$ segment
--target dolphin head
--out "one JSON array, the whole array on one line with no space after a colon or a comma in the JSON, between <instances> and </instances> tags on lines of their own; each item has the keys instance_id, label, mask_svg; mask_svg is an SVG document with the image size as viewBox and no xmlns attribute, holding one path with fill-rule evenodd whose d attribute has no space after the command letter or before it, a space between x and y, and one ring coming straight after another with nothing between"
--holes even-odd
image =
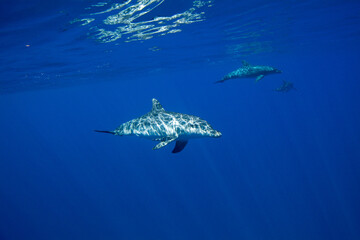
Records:
<instances>
[{"instance_id":1,"label":"dolphin head","mask_svg":"<svg viewBox=\"0 0 360 240\"><path fill-rule=\"evenodd\" d=\"M282 71L274 67L270 66L259 66L258 68L259 74L261 73L262 75L273 74L278 73L282 73Z\"/></svg>"},{"instance_id":2,"label":"dolphin head","mask_svg":"<svg viewBox=\"0 0 360 240\"><path fill-rule=\"evenodd\" d=\"M205 126L201 126L201 128L200 132L201 136L205 137L209 137L218 138L222 136L222 133L221 132L214 129L211 125L206 122L206 125Z\"/></svg>"},{"instance_id":3,"label":"dolphin head","mask_svg":"<svg viewBox=\"0 0 360 240\"><path fill-rule=\"evenodd\" d=\"M208 122L204 120L199 118L195 118L193 121L189 121L186 127L186 135L188 135L195 138L202 137L212 137L216 138L221 137L222 133L218 131L213 128Z\"/></svg>"},{"instance_id":4,"label":"dolphin head","mask_svg":"<svg viewBox=\"0 0 360 240\"><path fill-rule=\"evenodd\" d=\"M282 73L282 71L273 67L272 66L272 71L270 72L275 73Z\"/></svg>"},{"instance_id":5,"label":"dolphin head","mask_svg":"<svg viewBox=\"0 0 360 240\"><path fill-rule=\"evenodd\" d=\"M210 136L216 138L218 138L222 136L222 133L219 131L212 129L211 133L210 131Z\"/></svg>"}]
</instances>

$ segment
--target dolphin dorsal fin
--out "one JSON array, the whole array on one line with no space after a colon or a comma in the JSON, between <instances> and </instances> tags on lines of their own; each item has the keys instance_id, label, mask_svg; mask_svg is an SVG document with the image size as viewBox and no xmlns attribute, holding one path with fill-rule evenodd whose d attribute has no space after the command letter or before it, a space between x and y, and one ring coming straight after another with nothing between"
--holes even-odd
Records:
<instances>
[{"instance_id":1,"label":"dolphin dorsal fin","mask_svg":"<svg viewBox=\"0 0 360 240\"><path fill-rule=\"evenodd\" d=\"M250 66L250 65L247 61L243 60L242 61L242 65L245 66Z\"/></svg>"},{"instance_id":2,"label":"dolphin dorsal fin","mask_svg":"<svg viewBox=\"0 0 360 240\"><path fill-rule=\"evenodd\" d=\"M152 111L156 112L161 111L165 111L163 107L162 106L159 101L154 98L153 100L152 98Z\"/></svg>"}]
</instances>

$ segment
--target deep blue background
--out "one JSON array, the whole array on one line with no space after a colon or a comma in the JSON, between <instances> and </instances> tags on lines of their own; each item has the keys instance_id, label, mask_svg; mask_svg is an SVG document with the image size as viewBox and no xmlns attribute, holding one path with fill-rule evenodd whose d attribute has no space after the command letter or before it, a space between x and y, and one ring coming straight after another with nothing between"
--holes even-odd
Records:
<instances>
[{"instance_id":1,"label":"deep blue background","mask_svg":"<svg viewBox=\"0 0 360 240\"><path fill-rule=\"evenodd\" d=\"M206 9L206 21L185 26L180 33L161 36L142 42L101 44L88 37L86 27L67 25L68 21L83 14L82 9L94 1L61 1L46 5L36 1L2 1L8 9L2 9L1 35L0 111L0 239L313 239L360 239L360 103L358 70L360 61L359 3L355 1L255 1L251 3L227 0L214 2L214 6ZM152 98L157 98L166 110L196 115L205 119L224 135L219 139L201 139L190 141L184 152L171 155L172 145L153 152L154 142L134 137L118 137L94 133L93 129L112 130L120 124L150 111ZM268 76L256 85L253 79L232 80L218 85L212 83L239 66L242 59L254 64L270 64L284 71L281 75ZM190 1L165 1L162 7L169 12L181 11L192 5ZM284 80L293 81L297 90L285 94L272 91ZM155 46L161 50L154 52L148 49Z\"/></svg>"}]
</instances>

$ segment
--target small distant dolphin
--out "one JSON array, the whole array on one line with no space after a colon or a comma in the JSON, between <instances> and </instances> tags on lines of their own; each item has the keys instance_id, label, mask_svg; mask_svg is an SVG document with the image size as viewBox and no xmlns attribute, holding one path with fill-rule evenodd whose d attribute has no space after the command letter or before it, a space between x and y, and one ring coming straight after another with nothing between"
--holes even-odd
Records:
<instances>
[{"instance_id":1,"label":"small distant dolphin","mask_svg":"<svg viewBox=\"0 0 360 240\"><path fill-rule=\"evenodd\" d=\"M184 149L189 139L193 138L212 137L221 137L221 132L215 130L204 120L196 116L172 112L165 111L157 99L152 99L152 110L148 113L138 118L134 119L122 124L113 131L108 131L94 130L97 132L110 133L110 134L122 136L127 135L134 135L160 142L153 148L153 150L161 148L176 140L176 145L172 152L173 153L178 153Z\"/></svg>"},{"instance_id":2,"label":"small distant dolphin","mask_svg":"<svg viewBox=\"0 0 360 240\"><path fill-rule=\"evenodd\" d=\"M292 82L288 82L284 80L283 81L282 85L278 88L274 89L274 91L281 92L288 92L293 89L296 90L296 88L294 88L294 84Z\"/></svg>"},{"instance_id":3,"label":"small distant dolphin","mask_svg":"<svg viewBox=\"0 0 360 240\"><path fill-rule=\"evenodd\" d=\"M227 80L237 78L249 78L256 77L256 82L257 82L262 79L265 75L276 73L281 73L282 71L270 66L252 65L251 65L247 62L243 60L242 63L242 67L226 75L220 80L215 82L216 83L221 83Z\"/></svg>"}]
</instances>

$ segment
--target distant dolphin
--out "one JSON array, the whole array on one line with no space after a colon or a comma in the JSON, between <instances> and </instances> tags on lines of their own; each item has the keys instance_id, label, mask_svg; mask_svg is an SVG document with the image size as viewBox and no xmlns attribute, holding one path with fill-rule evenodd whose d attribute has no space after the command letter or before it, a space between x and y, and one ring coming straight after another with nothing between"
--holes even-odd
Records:
<instances>
[{"instance_id":1,"label":"distant dolphin","mask_svg":"<svg viewBox=\"0 0 360 240\"><path fill-rule=\"evenodd\" d=\"M282 71L270 66L252 65L245 61L242 61L242 67L232 72L231 72L223 77L222 80L217 81L214 83L221 83L227 80L237 78L249 78L256 77L256 82L257 82L262 79L265 75L276 73L281 73Z\"/></svg>"},{"instance_id":2,"label":"distant dolphin","mask_svg":"<svg viewBox=\"0 0 360 240\"><path fill-rule=\"evenodd\" d=\"M190 115L172 112L167 112L156 99L152 99L152 110L148 113L140 117L124 123L113 131L108 131L94 130L97 132L110 133L110 134L122 136L127 135L134 135L160 142L152 149L159 149L176 140L176 145L172 152L173 153L177 153L183 150L189 139L193 138L212 137L219 137L223 134L213 129L210 124L198 117Z\"/></svg>"},{"instance_id":3,"label":"distant dolphin","mask_svg":"<svg viewBox=\"0 0 360 240\"><path fill-rule=\"evenodd\" d=\"M288 82L284 80L283 79L283 84L278 88L274 89L274 91L281 92L288 92L293 89L294 90L296 90L296 88L294 88L294 84L292 82Z\"/></svg>"}]
</instances>

